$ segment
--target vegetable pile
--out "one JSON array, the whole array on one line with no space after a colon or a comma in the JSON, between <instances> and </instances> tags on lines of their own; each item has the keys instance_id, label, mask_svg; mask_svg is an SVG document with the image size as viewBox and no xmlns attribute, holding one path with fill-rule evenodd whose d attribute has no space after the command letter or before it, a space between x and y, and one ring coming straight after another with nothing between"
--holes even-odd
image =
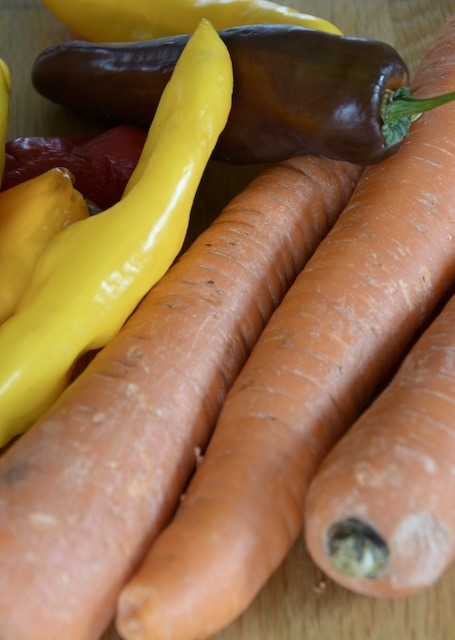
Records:
<instances>
[{"instance_id":1,"label":"vegetable pile","mask_svg":"<svg viewBox=\"0 0 455 640\"><path fill-rule=\"evenodd\" d=\"M124 638L171 640L206 637L234 619L251 601L284 558L302 529L302 514L307 489L319 465L336 441L340 439L402 358L411 341L455 284L455 185L452 180L440 181L441 168L455 173L455 107L453 102L444 115L436 111L418 121L398 152L387 161L365 168L345 209L299 275L269 321L227 395L202 463L185 491L185 497L171 523L157 539L120 595L116 624ZM351 449L338 473L332 477L329 466L319 492L315 490L306 526L314 520L311 540L320 547L318 560L327 548L320 527L319 511L325 515L330 506L337 515L344 504L343 516L365 517L367 501L358 495L357 469L363 465L362 447L358 456ZM445 91L455 82L455 18L445 27L422 63L413 83L421 94ZM454 553L446 548L455 537L454 520L435 521L436 512L422 535L427 537L440 528L443 541L440 559L429 576L433 581ZM444 477L437 475L442 508L454 498ZM445 437L448 475L455 461L455 439ZM455 425L453 402L446 401L444 426ZM346 467L352 469L353 490L344 497ZM396 487L403 501L413 488L404 483ZM388 476L385 457L383 469L373 467L372 474ZM386 566L387 581L394 582L393 564ZM360 437L365 450L369 451L368 429ZM443 361L452 366L452 381L455 374L453 353ZM419 523L413 529L418 552ZM387 510L374 512L387 522ZM217 584L217 590L204 589L204 585ZM432 514L433 502L430 496L427 508ZM421 563L433 562L426 553ZM383 435L383 448L388 448L388 439ZM420 439L415 430L408 438ZM412 447L406 447L413 461Z\"/></svg>"},{"instance_id":2,"label":"vegetable pile","mask_svg":"<svg viewBox=\"0 0 455 640\"><path fill-rule=\"evenodd\" d=\"M100 134L90 139L70 140L59 136L5 139L11 84L7 63L0 61L0 141L2 149L0 207L0 446L6 447L0 457L0 637L29 640L38 628L45 639L97 640L113 618L124 640L193 640L214 634L242 614L302 534L313 560L331 579L358 593L387 598L412 594L437 581L455 557L454 481L455 305L455 182L443 178L455 172L455 16L440 29L412 79L399 53L387 43L343 36L333 24L263 0L215 2L118 3L115 21L108 0L48 1L44 3L84 39L55 45L38 56L30 73L36 89L52 100L104 121ZM213 158L232 163L264 163L254 180L220 212L185 252L181 253L196 192Z\"/></svg>"}]
</instances>

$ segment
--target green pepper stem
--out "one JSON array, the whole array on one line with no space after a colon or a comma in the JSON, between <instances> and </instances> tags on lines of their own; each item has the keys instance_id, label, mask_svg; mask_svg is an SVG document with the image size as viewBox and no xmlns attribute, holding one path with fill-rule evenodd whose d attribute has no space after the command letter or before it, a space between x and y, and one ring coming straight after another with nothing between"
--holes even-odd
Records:
<instances>
[{"instance_id":1,"label":"green pepper stem","mask_svg":"<svg viewBox=\"0 0 455 640\"><path fill-rule=\"evenodd\" d=\"M389 110L389 117L390 121L395 121L406 117L414 119L424 112L449 102L455 100L455 91L434 97L426 98L417 98L410 95L406 95L392 100Z\"/></svg>"},{"instance_id":2,"label":"green pepper stem","mask_svg":"<svg viewBox=\"0 0 455 640\"><path fill-rule=\"evenodd\" d=\"M390 146L399 142L407 135L411 124L424 112L449 102L455 100L455 91L433 97L425 98L417 98L412 96L409 87L402 87L394 91L389 90L385 93L381 110L382 124L382 133L386 146Z\"/></svg>"}]
</instances>

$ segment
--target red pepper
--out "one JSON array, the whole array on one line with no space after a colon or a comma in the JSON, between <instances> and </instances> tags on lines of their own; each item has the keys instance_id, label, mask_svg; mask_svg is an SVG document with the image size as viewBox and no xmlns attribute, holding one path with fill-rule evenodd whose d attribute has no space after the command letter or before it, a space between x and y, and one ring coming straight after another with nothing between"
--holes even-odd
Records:
<instances>
[{"instance_id":1,"label":"red pepper","mask_svg":"<svg viewBox=\"0 0 455 640\"><path fill-rule=\"evenodd\" d=\"M120 199L127 182L138 161L146 136L146 131L138 127L127 125L113 127L90 139L74 140L57 136L37 136L17 138L7 141L5 148L6 154L4 175L1 185L2 191L55 167L66 167L74 177L74 186L84 197L102 210L107 209Z\"/></svg>"}]
</instances>

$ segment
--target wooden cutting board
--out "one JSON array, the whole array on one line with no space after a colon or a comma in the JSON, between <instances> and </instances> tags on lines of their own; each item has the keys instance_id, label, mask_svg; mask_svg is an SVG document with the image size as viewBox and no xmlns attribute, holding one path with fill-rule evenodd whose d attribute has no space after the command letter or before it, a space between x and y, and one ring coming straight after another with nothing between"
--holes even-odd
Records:
<instances>
[{"instance_id":1,"label":"wooden cutting board","mask_svg":"<svg viewBox=\"0 0 455 640\"><path fill-rule=\"evenodd\" d=\"M437 585L423 593L404 600L384 602L362 597L343 590L324 577L308 557L303 543L299 539L283 564L244 614L226 629L211 640L452 640L455 636L455 567L449 571ZM30 82L31 64L38 53L47 46L69 38L72 34L45 9L38 0L0 0L0 56L6 60L11 70L13 83L12 103L8 136L90 134L98 131L92 123L49 103L34 92ZM455 12L455 0L290 0L287 4L303 11L321 16L337 24L345 34L372 37L384 40L397 47L413 73L423 53L444 21ZM189 239L196 234L257 171L257 167L234 168L214 163L209 165L196 202ZM120 640L113 627L106 631L102 640Z\"/></svg>"}]
</instances>

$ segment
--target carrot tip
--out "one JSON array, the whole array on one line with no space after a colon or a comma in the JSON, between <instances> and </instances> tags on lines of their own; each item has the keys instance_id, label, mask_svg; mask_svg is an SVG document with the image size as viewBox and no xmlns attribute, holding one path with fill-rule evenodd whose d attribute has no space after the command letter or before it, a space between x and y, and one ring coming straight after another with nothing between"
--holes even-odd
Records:
<instances>
[{"instance_id":1,"label":"carrot tip","mask_svg":"<svg viewBox=\"0 0 455 640\"><path fill-rule=\"evenodd\" d=\"M329 529L327 537L328 553L331 563L338 572L349 577L375 579L383 572L387 564L389 556L389 550L383 538L370 526L356 518L348 518L332 525Z\"/></svg>"},{"instance_id":2,"label":"carrot tip","mask_svg":"<svg viewBox=\"0 0 455 640\"><path fill-rule=\"evenodd\" d=\"M129 639L130 640L139 640L145 637L143 626L141 621L139 618L132 616L134 617L128 617L125 619L117 620L116 627L121 636Z\"/></svg>"}]
</instances>

